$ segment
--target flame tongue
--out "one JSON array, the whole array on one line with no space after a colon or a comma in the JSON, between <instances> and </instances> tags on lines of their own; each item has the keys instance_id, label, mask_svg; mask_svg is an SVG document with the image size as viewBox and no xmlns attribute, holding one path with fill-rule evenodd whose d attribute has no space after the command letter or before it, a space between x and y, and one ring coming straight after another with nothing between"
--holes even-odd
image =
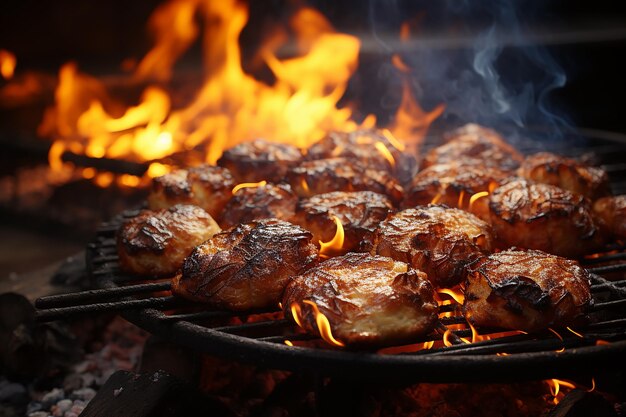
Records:
<instances>
[{"instance_id":1,"label":"flame tongue","mask_svg":"<svg viewBox=\"0 0 626 417\"><path fill-rule=\"evenodd\" d=\"M6 81L12 78L14 73L15 67L17 63L15 55L10 52L6 50L0 50L0 74Z\"/></svg>"}]
</instances>

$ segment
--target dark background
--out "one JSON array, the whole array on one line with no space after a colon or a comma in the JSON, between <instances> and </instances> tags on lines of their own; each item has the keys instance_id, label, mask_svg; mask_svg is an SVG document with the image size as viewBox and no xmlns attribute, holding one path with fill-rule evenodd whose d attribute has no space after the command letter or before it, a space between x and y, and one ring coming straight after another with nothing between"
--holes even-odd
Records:
<instances>
[{"instance_id":1,"label":"dark background","mask_svg":"<svg viewBox=\"0 0 626 417\"><path fill-rule=\"evenodd\" d=\"M511 2L485 1L476 6L464 1L347 1L317 0L309 3L321 10L339 31L372 37L374 42L362 53L359 71L351 83L347 99L360 101L363 114L373 110L385 120L400 95L393 93L390 100L382 101L394 84L381 78L381 66L387 65L392 52L383 41L377 43L378 38L392 38L397 35L400 22L408 19L419 20L420 32L431 37L468 36L498 23L503 8L515 5L521 36L529 36L539 31L599 33L595 39L571 39L554 43L544 36L541 46L504 46L497 65L503 85L510 83L512 90L521 81L536 83L537 96L541 87L539 79L541 70L516 59L521 52L536 48L548 53L568 77L565 86L550 93L544 102L550 111L574 125L626 133L626 118L623 113L625 89L621 59L626 51L626 14L622 7L616 7L617 2L608 0ZM18 73L27 69L38 69L55 73L62 63L75 59L86 73L108 74L120 71L119 63L128 57L140 58L152 44L144 23L159 2L154 0L116 0L95 2L76 0L60 0L45 2L31 0L3 2L3 10L0 14L0 47L14 52L18 59ZM294 3L282 0L252 2L250 23L242 35L241 42L246 51L251 51L261 38L259 34L268 22L284 20ZM429 69L421 68L420 95L425 108L431 107L441 99L442 84L428 81L429 77L422 74ZM467 48L461 47L432 50L422 47L414 56L418 62L420 55L440 59L467 54ZM199 46L195 45L184 57L179 65L199 65ZM502 30L511 29L509 22L503 22ZM411 60L412 51L408 49L402 52Z\"/></svg>"}]
</instances>

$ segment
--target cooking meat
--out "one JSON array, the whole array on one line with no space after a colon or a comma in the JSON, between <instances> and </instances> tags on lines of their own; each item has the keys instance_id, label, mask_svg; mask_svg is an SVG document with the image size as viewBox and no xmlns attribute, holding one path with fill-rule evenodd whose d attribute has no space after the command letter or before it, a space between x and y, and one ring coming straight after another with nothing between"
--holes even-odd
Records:
<instances>
[{"instance_id":1,"label":"cooking meat","mask_svg":"<svg viewBox=\"0 0 626 417\"><path fill-rule=\"evenodd\" d=\"M575 258L595 251L600 248L604 240L592 217L590 203L583 196L569 192L553 185L532 183L523 179L516 179L496 189L489 197L489 218L499 246L503 248L514 246L530 249L536 249L570 258Z\"/></svg>"},{"instance_id":2,"label":"cooking meat","mask_svg":"<svg viewBox=\"0 0 626 417\"><path fill-rule=\"evenodd\" d=\"M241 223L247 223L255 220L271 218L275 218L283 220L290 220L294 215L298 198L292 191L289 185L285 184L276 185L274 184L265 184L265 185L253 187L247 187L239 189L224 208L220 223L225 229L235 226Z\"/></svg>"},{"instance_id":3,"label":"cooking meat","mask_svg":"<svg viewBox=\"0 0 626 417\"><path fill-rule=\"evenodd\" d=\"M472 214L458 209L437 205L429 205L404 210L394 214L380 224L374 234L370 245L372 254L387 256L399 261L408 263L415 268L426 272L431 283L436 287L451 287L461 282L464 276L466 263L493 249L492 238L490 226Z\"/></svg>"},{"instance_id":4,"label":"cooking meat","mask_svg":"<svg viewBox=\"0 0 626 417\"><path fill-rule=\"evenodd\" d=\"M149 207L154 210L170 207L176 204L192 204L204 208L213 218L218 218L226 204L232 196L231 190L235 186L235 182L229 170L222 167L204 165L196 167L177 170L153 180L151 193L148 197Z\"/></svg>"},{"instance_id":5,"label":"cooking meat","mask_svg":"<svg viewBox=\"0 0 626 417\"><path fill-rule=\"evenodd\" d=\"M214 307L237 311L277 306L289 278L303 272L317 260L317 247L311 242L312 234L296 225L276 219L266 219L239 225L216 235L194 249L190 256L185 259L182 270L182 274L174 278L172 287L175 294L189 299L206 303Z\"/></svg>"},{"instance_id":6,"label":"cooking meat","mask_svg":"<svg viewBox=\"0 0 626 417\"><path fill-rule=\"evenodd\" d=\"M308 148L305 159L312 160L342 157L358 161L361 165L372 168L382 169L402 177L414 175L416 168L415 158L397 149L402 146L393 136L386 136L382 131L374 129L362 129L350 132L331 132L322 139Z\"/></svg>"},{"instance_id":7,"label":"cooking meat","mask_svg":"<svg viewBox=\"0 0 626 417\"><path fill-rule=\"evenodd\" d=\"M496 327L529 331L537 331L552 326L563 326L575 323L585 315L592 303L589 274L575 261L534 250L508 250L490 255L474 262L468 268L464 307L465 316L474 326Z\"/></svg>"},{"instance_id":8,"label":"cooking meat","mask_svg":"<svg viewBox=\"0 0 626 417\"><path fill-rule=\"evenodd\" d=\"M302 158L302 154L300 150L294 146L287 144L269 142L263 139L256 139L256 140L239 144L225 151L217 162L218 165L229 169L238 182L258 182L264 180L269 182L278 183L282 181L288 169L298 165Z\"/></svg>"},{"instance_id":9,"label":"cooking meat","mask_svg":"<svg viewBox=\"0 0 626 417\"><path fill-rule=\"evenodd\" d=\"M476 193L493 191L504 179L508 178L510 174L495 167L466 164L459 162L452 162L448 163L433 165L419 172L413 179L410 185L405 188L406 192L402 207L409 208L434 202L467 210L483 218L485 214L486 204L477 204L473 202L470 206L470 198Z\"/></svg>"},{"instance_id":10,"label":"cooking meat","mask_svg":"<svg viewBox=\"0 0 626 417\"><path fill-rule=\"evenodd\" d=\"M338 218L342 224L345 236L343 247L345 251L356 249L360 243L366 236L370 236L381 221L385 219L393 208L391 201L384 195L368 191L350 192L344 192L338 191L314 196L301 200L297 207L296 214L293 221L313 233L313 242L321 241L328 242L335 236L336 227L334 216Z\"/></svg>"},{"instance_id":11,"label":"cooking meat","mask_svg":"<svg viewBox=\"0 0 626 417\"><path fill-rule=\"evenodd\" d=\"M335 339L349 347L379 347L412 341L418 337L427 334L433 329L437 319L438 306L434 299L434 291L423 272L413 269L405 263L396 261L390 258L360 253L350 253L343 256L332 258L292 279L285 290L282 302L286 317L290 317L296 311L297 319L308 332L317 334L316 309L328 319L332 335Z\"/></svg>"},{"instance_id":12,"label":"cooking meat","mask_svg":"<svg viewBox=\"0 0 626 417\"><path fill-rule=\"evenodd\" d=\"M344 158L331 158L318 160L306 161L296 167L289 170L287 174L287 180L298 195L304 197L336 191L370 191L387 195L395 204L401 200L403 192L402 188L394 178L386 172L371 168L367 168L355 161Z\"/></svg>"},{"instance_id":13,"label":"cooking meat","mask_svg":"<svg viewBox=\"0 0 626 417\"><path fill-rule=\"evenodd\" d=\"M580 194L592 200L605 196L610 195L610 191L608 177L605 171L600 168L593 167L572 159L546 152L527 156L517 172L520 176L535 182L544 183L554 185L569 191Z\"/></svg>"},{"instance_id":14,"label":"cooking meat","mask_svg":"<svg viewBox=\"0 0 626 417\"><path fill-rule=\"evenodd\" d=\"M503 139L499 134L492 130L475 124L469 124L443 136L449 141L427 153L422 162L422 168L437 164L459 161L487 166L491 166L510 171L517 169L524 157Z\"/></svg>"},{"instance_id":15,"label":"cooking meat","mask_svg":"<svg viewBox=\"0 0 626 417\"><path fill-rule=\"evenodd\" d=\"M138 215L125 221L120 228L117 235L117 245L121 268L127 272L138 275L156 277L173 275L181 267L186 256L190 254L193 248L220 231L219 226L207 212L197 206L189 205L176 205L166 209L161 209L156 211L144 210Z\"/></svg>"},{"instance_id":16,"label":"cooking meat","mask_svg":"<svg viewBox=\"0 0 626 417\"><path fill-rule=\"evenodd\" d=\"M616 238L621 240L626 239L626 195L619 195L621 196L609 197L605 197L598 200L593 204L593 209L599 224L603 228L607 234L611 235Z\"/></svg>"}]
</instances>

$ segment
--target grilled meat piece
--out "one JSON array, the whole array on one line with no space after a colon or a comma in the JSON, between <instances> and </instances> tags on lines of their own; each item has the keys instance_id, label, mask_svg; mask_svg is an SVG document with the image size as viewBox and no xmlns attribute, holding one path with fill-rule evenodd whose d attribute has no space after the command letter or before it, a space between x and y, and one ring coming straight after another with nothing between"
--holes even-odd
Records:
<instances>
[{"instance_id":1,"label":"grilled meat piece","mask_svg":"<svg viewBox=\"0 0 626 417\"><path fill-rule=\"evenodd\" d=\"M307 160L314 160L341 157L357 161L363 166L385 170L402 178L410 178L416 172L416 162L413 157L399 150L396 146L402 146L393 136L387 137L382 131L374 129L362 129L350 132L331 132L325 137L308 148L305 158Z\"/></svg>"},{"instance_id":2,"label":"grilled meat piece","mask_svg":"<svg viewBox=\"0 0 626 417\"><path fill-rule=\"evenodd\" d=\"M204 165L196 167L176 170L153 180L151 193L148 197L148 205L153 210L171 207L176 204L192 204L204 208L213 218L218 218L226 204L232 196L231 190L235 186L235 182L229 170L215 166Z\"/></svg>"},{"instance_id":3,"label":"grilled meat piece","mask_svg":"<svg viewBox=\"0 0 626 417\"><path fill-rule=\"evenodd\" d=\"M563 326L575 323L583 317L592 303L589 274L575 261L534 250L508 250L493 254L478 260L469 266L465 293L464 312L469 322L476 326L491 327L537 331L553 326Z\"/></svg>"},{"instance_id":4,"label":"grilled meat piece","mask_svg":"<svg viewBox=\"0 0 626 417\"><path fill-rule=\"evenodd\" d=\"M206 303L214 307L237 311L243 311L258 308L264 308L277 305L290 277L301 273L317 261L318 250L311 241L312 237L311 233L291 223L275 219L267 219L239 225L216 235L194 249L190 256L185 259L182 270L182 274L174 278L172 288L175 294L189 299Z\"/></svg>"},{"instance_id":5,"label":"grilled meat piece","mask_svg":"<svg viewBox=\"0 0 626 417\"><path fill-rule=\"evenodd\" d=\"M298 315L297 319L307 331L314 334L318 333L315 309L310 303L314 303L320 313L328 319L333 337L348 347L379 347L407 342L430 332L436 323L438 307L434 299L434 291L425 274L412 268L403 262L397 262L390 258L365 254L350 253L343 256L332 258L292 279L285 290L282 303L286 318L292 315L293 310Z\"/></svg>"},{"instance_id":6,"label":"grilled meat piece","mask_svg":"<svg viewBox=\"0 0 626 417\"><path fill-rule=\"evenodd\" d=\"M451 287L461 282L464 276L466 264L484 252L491 252L493 246L490 226L472 214L461 210L437 205L429 205L404 210L394 214L380 224L374 234L370 245L372 254L387 256L399 261L407 262L415 268L426 272L431 283L436 287Z\"/></svg>"},{"instance_id":7,"label":"grilled meat piece","mask_svg":"<svg viewBox=\"0 0 626 417\"><path fill-rule=\"evenodd\" d=\"M343 191L347 192L358 191L370 191L387 195L395 204L401 200L403 192L402 188L394 178L386 172L371 168L367 168L355 161L344 158L332 158L304 162L297 167L290 169L287 174L287 180L296 193L301 197L309 197L313 195L322 194L334 191Z\"/></svg>"},{"instance_id":8,"label":"grilled meat piece","mask_svg":"<svg viewBox=\"0 0 626 417\"><path fill-rule=\"evenodd\" d=\"M602 234L594 222L589 201L582 196L562 189L553 185L532 183L523 179L515 179L497 188L489 197L489 219L500 248L515 246L530 249L536 249L570 258L575 258L595 251L600 248L604 240Z\"/></svg>"},{"instance_id":9,"label":"grilled meat piece","mask_svg":"<svg viewBox=\"0 0 626 417\"><path fill-rule=\"evenodd\" d=\"M323 241L328 243L335 235L336 225L332 216L336 216L341 221L345 236L343 247L345 251L355 250L364 238L371 235L380 222L385 219L393 208L391 201L384 195L368 191L350 192L343 192L339 191L318 195L304 199L299 202L293 222L312 232L314 242Z\"/></svg>"},{"instance_id":10,"label":"grilled meat piece","mask_svg":"<svg viewBox=\"0 0 626 417\"><path fill-rule=\"evenodd\" d=\"M298 165L302 158L302 153L297 147L287 144L269 142L263 139L257 139L250 142L245 142L226 150L217 162L218 165L229 169L238 182L258 182L264 180L269 182L278 183L282 181L288 169Z\"/></svg>"},{"instance_id":11,"label":"grilled meat piece","mask_svg":"<svg viewBox=\"0 0 626 417\"><path fill-rule=\"evenodd\" d=\"M518 175L525 178L536 182L554 185L569 191L580 194L592 200L605 196L610 195L610 190L608 177L605 171L600 168L589 166L573 159L567 158L547 152L543 152L526 157L518 171Z\"/></svg>"},{"instance_id":12,"label":"grilled meat piece","mask_svg":"<svg viewBox=\"0 0 626 417\"><path fill-rule=\"evenodd\" d=\"M496 167L482 166L471 164L464 164L460 162L449 162L451 163L433 165L419 172L413 179L410 185L405 188L406 192L402 204L402 208L410 208L421 205L426 205L433 202L467 210L484 219L487 204L470 204L470 198L476 193L493 191L504 179L508 178L510 174ZM487 200L483 197L481 203Z\"/></svg>"},{"instance_id":13,"label":"grilled meat piece","mask_svg":"<svg viewBox=\"0 0 626 417\"><path fill-rule=\"evenodd\" d=\"M448 142L433 149L424 157L421 166L425 168L432 165L457 161L463 161L467 164L472 163L484 166L491 166L510 171L517 169L524 157L503 139L499 134L492 130L475 124L469 124L443 136Z\"/></svg>"},{"instance_id":14,"label":"grilled meat piece","mask_svg":"<svg viewBox=\"0 0 626 417\"><path fill-rule=\"evenodd\" d=\"M261 186L240 188L234 195L225 208L222 215L220 223L224 229L236 226L241 223L247 223L256 220L272 218L289 221L294 215L298 198L287 184L266 184Z\"/></svg>"},{"instance_id":15,"label":"grilled meat piece","mask_svg":"<svg viewBox=\"0 0 626 417\"><path fill-rule=\"evenodd\" d=\"M626 195L620 195L618 196L601 198L594 203L593 210L599 225L602 227L606 234L611 235L616 238L621 240L626 239Z\"/></svg>"},{"instance_id":16,"label":"grilled meat piece","mask_svg":"<svg viewBox=\"0 0 626 417\"><path fill-rule=\"evenodd\" d=\"M121 268L127 272L138 275L156 277L173 275L181 267L186 256L190 254L194 247L220 231L219 226L207 212L197 206L189 205L176 205L170 208L154 211L144 210L138 215L124 222L117 233L117 245Z\"/></svg>"}]
</instances>

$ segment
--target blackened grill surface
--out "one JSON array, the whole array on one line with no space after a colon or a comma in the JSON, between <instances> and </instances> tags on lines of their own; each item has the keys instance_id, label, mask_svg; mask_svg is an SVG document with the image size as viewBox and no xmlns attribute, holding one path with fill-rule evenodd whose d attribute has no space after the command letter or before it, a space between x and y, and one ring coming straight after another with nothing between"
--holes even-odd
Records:
<instances>
[{"instance_id":1,"label":"blackened grill surface","mask_svg":"<svg viewBox=\"0 0 626 417\"><path fill-rule=\"evenodd\" d=\"M126 298L128 306L117 307L125 318L151 332L204 352L270 368L314 372L319 374L364 380L403 382L504 382L552 378L590 377L604 370L610 370L620 363L626 350L626 282L610 283L594 273L592 291L596 300L594 323L578 330L584 337L579 337L564 329L558 329L563 341L550 332L533 336L521 334L469 344L461 343L433 350L422 350L413 353L387 354L356 352L316 348L292 347L283 344L286 339L293 341L316 339L300 332L289 320L270 320L209 328L205 323L212 318L243 317L256 312L236 313L221 311L193 311L193 303L167 296L142 299ZM114 236L121 217L101 228L95 241L87 249L88 267L96 287L119 290L121 285L136 284L137 278L123 275L118 268ZM623 247L615 247L622 252L590 260L588 267L595 273L609 273L626 269L624 265L616 264L605 266L601 261L620 262L626 258ZM614 193L626 192L626 168L618 164L608 166ZM588 151L614 158L617 149L626 155L626 144L618 145L603 143ZM464 322L463 317L442 317L439 333L416 341L421 342L440 338L445 326ZM452 342L459 342L461 338L472 337L469 330L453 331ZM69 297L60 304L73 308L81 302ZM149 308L133 309L132 303L138 303ZM86 300L103 301L100 294ZM135 212L127 212L125 216L135 216ZM165 289L167 284L152 289ZM176 308L166 314L162 310ZM445 305L441 311L453 308ZM506 351L507 356L495 355ZM487 328L481 334L489 333ZM597 340L611 342L606 344Z\"/></svg>"}]
</instances>

